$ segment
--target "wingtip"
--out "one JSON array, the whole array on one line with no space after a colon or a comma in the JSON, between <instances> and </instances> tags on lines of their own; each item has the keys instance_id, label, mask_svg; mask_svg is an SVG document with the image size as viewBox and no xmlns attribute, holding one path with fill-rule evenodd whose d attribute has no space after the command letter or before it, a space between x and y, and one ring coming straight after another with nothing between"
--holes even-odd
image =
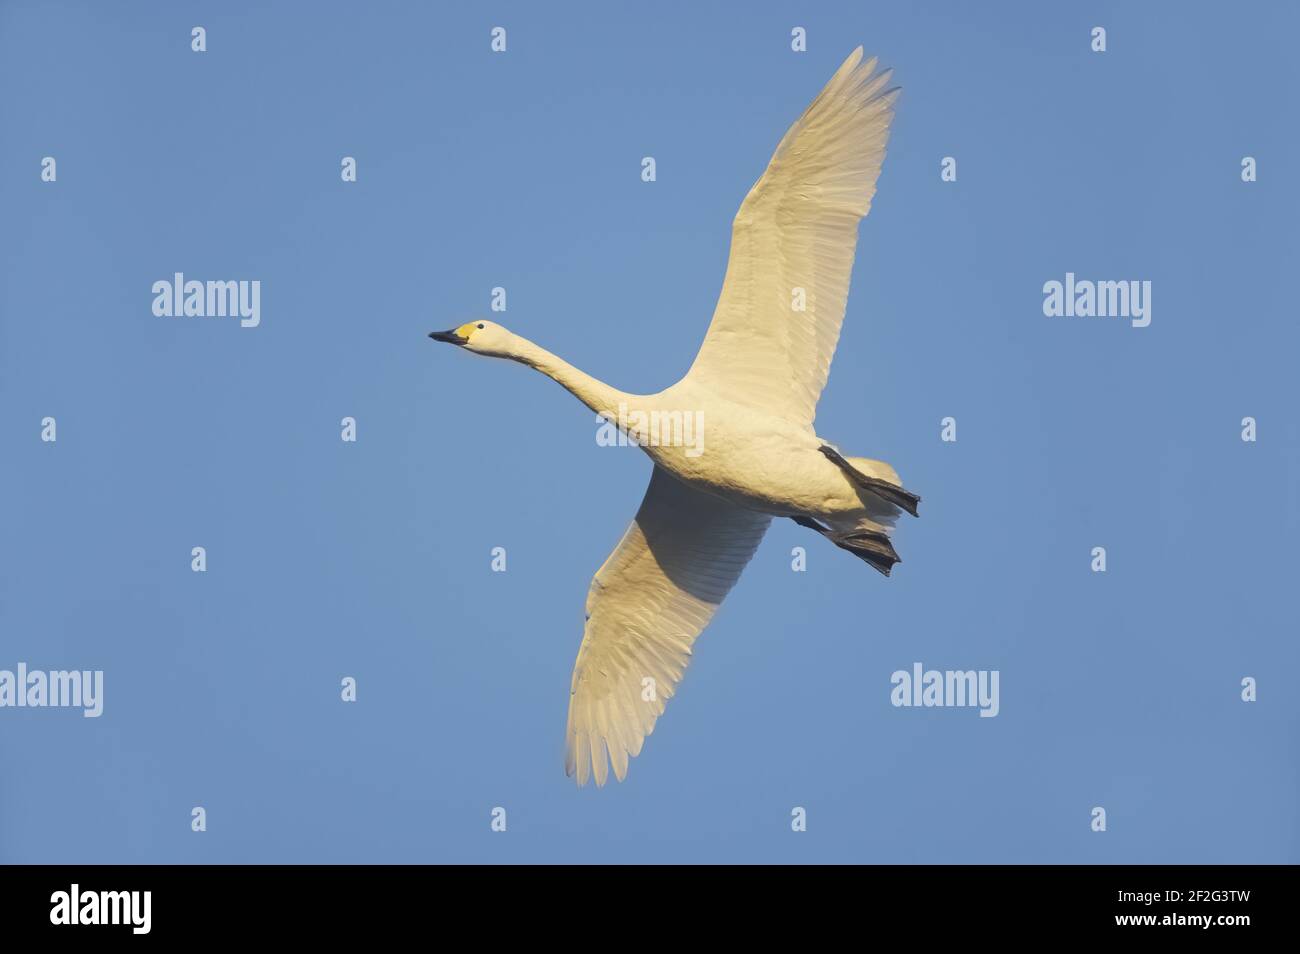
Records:
<instances>
[{"instance_id":1,"label":"wingtip","mask_svg":"<svg viewBox=\"0 0 1300 954\"><path fill-rule=\"evenodd\" d=\"M859 44L849 55L841 65L837 73L841 75L849 73L860 63L864 53L863 47Z\"/></svg>"},{"instance_id":2,"label":"wingtip","mask_svg":"<svg viewBox=\"0 0 1300 954\"><path fill-rule=\"evenodd\" d=\"M611 773L617 782L625 781L628 771L628 764L620 764L620 760L607 760L603 766L591 761L584 762L578 761L571 756L566 756L565 765L565 776L574 780L577 788L584 788L589 781L593 781L598 789L605 787ZM628 753L631 757L635 757L635 753Z\"/></svg>"},{"instance_id":3,"label":"wingtip","mask_svg":"<svg viewBox=\"0 0 1300 954\"><path fill-rule=\"evenodd\" d=\"M902 90L902 86L894 86L872 97L869 103L873 108L886 111L891 114L896 108L896 104Z\"/></svg>"}]
</instances>

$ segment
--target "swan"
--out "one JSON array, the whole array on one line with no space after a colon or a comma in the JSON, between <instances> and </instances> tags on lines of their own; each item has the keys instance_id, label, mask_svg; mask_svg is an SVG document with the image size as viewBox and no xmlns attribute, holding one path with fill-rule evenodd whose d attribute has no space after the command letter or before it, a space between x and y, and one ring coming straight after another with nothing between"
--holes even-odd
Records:
<instances>
[{"instance_id":1,"label":"swan","mask_svg":"<svg viewBox=\"0 0 1300 954\"><path fill-rule=\"evenodd\" d=\"M606 421L617 421L654 462L650 483L636 516L589 586L584 633L572 676L566 733L565 774L604 786L610 766L620 782L676 689L699 636L751 558L773 517L789 517L864 561L887 577L899 558L889 538L900 513L916 514L920 498L904 489L895 468L881 461L845 455L815 432L813 421L842 325L860 219L867 215L884 154L898 88L887 88L891 71L876 71L876 58L863 63L861 46L851 54L779 143L764 174L749 192L735 217L724 285L703 344L685 378L655 395L627 394L579 370L536 344L489 320L472 321L429 336L475 354L517 361L555 380ZM688 414L701 423L697 442L667 440L637 420L682 421Z\"/></svg>"}]
</instances>

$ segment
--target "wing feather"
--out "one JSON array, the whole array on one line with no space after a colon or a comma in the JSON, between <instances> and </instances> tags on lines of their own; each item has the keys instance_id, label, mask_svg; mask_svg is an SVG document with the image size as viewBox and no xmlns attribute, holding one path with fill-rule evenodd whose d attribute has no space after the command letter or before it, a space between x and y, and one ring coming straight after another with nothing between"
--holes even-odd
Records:
<instances>
[{"instance_id":1,"label":"wing feather","mask_svg":"<svg viewBox=\"0 0 1300 954\"><path fill-rule=\"evenodd\" d=\"M573 672L566 739L566 770L581 786L593 775L598 786L605 783L610 765L619 781L626 776L629 758L637 756L681 679L692 652L693 644L746 566L770 522L771 518L692 489L656 466L640 509L621 541L593 579L588 595L586 628ZM654 679L654 693L647 699L643 679Z\"/></svg>"},{"instance_id":2,"label":"wing feather","mask_svg":"<svg viewBox=\"0 0 1300 954\"><path fill-rule=\"evenodd\" d=\"M861 46L853 52L778 145L765 172L746 197L734 221L730 254L723 287L709 330L688 376L747 406L810 425L827 378L843 320L860 221L869 210L883 160L898 88L887 88L891 71L876 72L876 59L863 63Z\"/></svg>"}]
</instances>

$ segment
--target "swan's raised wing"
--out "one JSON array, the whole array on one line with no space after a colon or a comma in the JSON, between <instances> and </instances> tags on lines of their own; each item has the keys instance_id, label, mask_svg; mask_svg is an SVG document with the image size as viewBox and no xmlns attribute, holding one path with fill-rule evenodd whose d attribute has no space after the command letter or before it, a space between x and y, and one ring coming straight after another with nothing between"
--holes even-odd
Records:
<instances>
[{"instance_id":1,"label":"swan's raised wing","mask_svg":"<svg viewBox=\"0 0 1300 954\"><path fill-rule=\"evenodd\" d=\"M619 781L625 777L629 758L637 755L683 675L696 639L748 563L771 519L692 489L656 466L640 509L618 546L593 578L586 605L587 620L572 679L566 739L566 770L582 786L593 773L599 786L605 783L610 762Z\"/></svg>"},{"instance_id":2,"label":"swan's raised wing","mask_svg":"<svg viewBox=\"0 0 1300 954\"><path fill-rule=\"evenodd\" d=\"M764 175L749 192L734 221L730 254L724 285L708 333L688 376L737 402L802 423L811 424L841 330L860 220L867 215L884 156L897 88L887 89L890 72L875 73L876 59L861 64L862 48L856 49L779 143Z\"/></svg>"}]
</instances>

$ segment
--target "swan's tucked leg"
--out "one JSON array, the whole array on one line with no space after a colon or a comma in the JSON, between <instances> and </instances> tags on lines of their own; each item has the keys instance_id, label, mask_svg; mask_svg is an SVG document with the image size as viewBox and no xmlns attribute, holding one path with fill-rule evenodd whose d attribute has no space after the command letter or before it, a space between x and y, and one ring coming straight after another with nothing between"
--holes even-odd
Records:
<instances>
[{"instance_id":1,"label":"swan's tucked leg","mask_svg":"<svg viewBox=\"0 0 1300 954\"><path fill-rule=\"evenodd\" d=\"M851 461L843 457L833 448L828 445L824 445L819 448L821 453L843 470L852 482L859 487L915 516L918 516L918 505L921 498L903 488L893 481L865 473L864 468L873 465L893 475L893 470L883 463L856 458Z\"/></svg>"},{"instance_id":2,"label":"swan's tucked leg","mask_svg":"<svg viewBox=\"0 0 1300 954\"><path fill-rule=\"evenodd\" d=\"M884 530L868 522L847 530L834 530L824 526L816 520L803 516L793 516L793 520L800 525L815 530L840 547L854 554L884 575L889 576L893 566L901 560Z\"/></svg>"}]
</instances>

